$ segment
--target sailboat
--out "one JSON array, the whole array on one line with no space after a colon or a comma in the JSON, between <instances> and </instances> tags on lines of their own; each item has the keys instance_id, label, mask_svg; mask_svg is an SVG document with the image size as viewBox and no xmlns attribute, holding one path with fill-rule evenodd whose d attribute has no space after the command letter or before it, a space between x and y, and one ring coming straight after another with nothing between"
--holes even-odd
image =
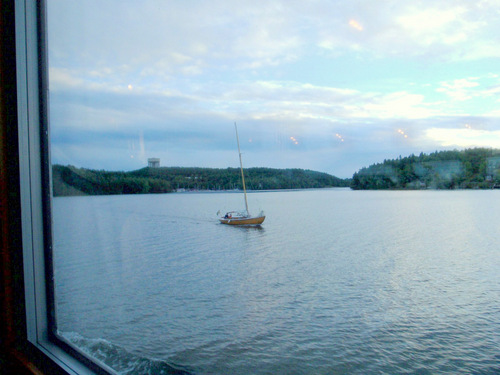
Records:
<instances>
[{"instance_id":1,"label":"sailboat","mask_svg":"<svg viewBox=\"0 0 500 375\"><path fill-rule=\"evenodd\" d=\"M227 212L224 216L219 217L219 221L223 224L232 225L247 225L245 226L259 225L264 222L265 218L263 211L262 210L258 216L253 216L249 213L247 196L244 173L243 169L242 160L242 155L240 149L239 139L237 127L235 122L235 129L240 163L241 177L244 195L245 206L246 210L244 212L234 211Z\"/></svg>"}]
</instances>

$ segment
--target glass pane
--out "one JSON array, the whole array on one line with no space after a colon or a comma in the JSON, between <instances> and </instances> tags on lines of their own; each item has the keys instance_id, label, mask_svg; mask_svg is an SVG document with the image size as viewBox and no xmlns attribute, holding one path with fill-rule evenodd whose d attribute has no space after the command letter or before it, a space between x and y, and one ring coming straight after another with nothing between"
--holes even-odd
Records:
<instances>
[{"instance_id":1,"label":"glass pane","mask_svg":"<svg viewBox=\"0 0 500 375\"><path fill-rule=\"evenodd\" d=\"M500 189L500 160L498 12L496 1L418 2L256 1L48 1L51 142L54 194L53 198L55 287L58 332L67 341L121 373L153 374L175 372L223 374L316 373L491 373L498 369L500 266Z\"/></svg>"}]
</instances>

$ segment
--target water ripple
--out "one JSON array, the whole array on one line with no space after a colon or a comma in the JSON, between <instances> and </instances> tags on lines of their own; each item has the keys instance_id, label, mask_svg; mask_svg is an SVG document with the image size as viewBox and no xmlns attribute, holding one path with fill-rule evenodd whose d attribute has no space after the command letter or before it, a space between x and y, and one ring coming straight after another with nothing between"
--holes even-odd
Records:
<instances>
[{"instance_id":1,"label":"water ripple","mask_svg":"<svg viewBox=\"0 0 500 375\"><path fill-rule=\"evenodd\" d=\"M261 229L235 228L219 224L213 214L229 200L237 199L236 194L203 194L55 199L55 256L58 326L64 332L78 332L77 345L93 345L93 340L103 340L121 349L107 352L111 356L135 356L145 369L143 361L179 364L193 373L206 374L250 373L255 374L364 374L368 373L435 374L500 374L500 311L497 300L500 293L500 264L498 220L500 201L483 192L355 192L344 189L306 192L262 193L258 197L268 216ZM126 363L111 357L111 363ZM139 367L127 373L142 373Z\"/></svg>"}]
</instances>

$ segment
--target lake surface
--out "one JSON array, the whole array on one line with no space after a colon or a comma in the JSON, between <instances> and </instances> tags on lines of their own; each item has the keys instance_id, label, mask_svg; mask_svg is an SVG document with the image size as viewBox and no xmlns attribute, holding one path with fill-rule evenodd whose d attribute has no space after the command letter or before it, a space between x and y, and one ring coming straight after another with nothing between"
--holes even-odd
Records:
<instances>
[{"instance_id":1,"label":"lake surface","mask_svg":"<svg viewBox=\"0 0 500 375\"><path fill-rule=\"evenodd\" d=\"M248 200L253 213L264 208L267 218L261 228L244 228L220 225L215 212L243 208L243 195L232 193L198 193L122 196L67 197L54 199L54 249L58 327L62 335L93 356L124 374L167 374L179 369L191 374L363 374L372 373L403 374L500 374L500 191L353 191L346 189L251 193Z\"/></svg>"}]
</instances>

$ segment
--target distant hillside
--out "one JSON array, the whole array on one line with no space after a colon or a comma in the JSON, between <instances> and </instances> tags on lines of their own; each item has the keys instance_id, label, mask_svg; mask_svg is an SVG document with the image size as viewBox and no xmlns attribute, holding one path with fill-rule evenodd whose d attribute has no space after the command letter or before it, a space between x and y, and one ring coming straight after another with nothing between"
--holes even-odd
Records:
<instances>
[{"instance_id":1,"label":"distant hillside","mask_svg":"<svg viewBox=\"0 0 500 375\"><path fill-rule=\"evenodd\" d=\"M479 188L484 189L496 187L500 187L500 150L481 148L474 148L461 151L442 151L429 154L411 155L407 157L391 160L386 160L382 163L374 164L354 174L351 184L351 188L356 189L453 189L460 188L464 189Z\"/></svg>"},{"instance_id":2,"label":"distant hillside","mask_svg":"<svg viewBox=\"0 0 500 375\"><path fill-rule=\"evenodd\" d=\"M208 168L191 168L175 167L145 168L130 172L113 172L93 170L69 166L53 165L53 176L54 196L79 195L139 194L152 193L167 193L176 190L225 190L242 189L239 168L216 169ZM351 180L344 180L328 174L309 170L293 169L249 168L245 170L245 179L248 190L299 189L334 187L348 187Z\"/></svg>"},{"instance_id":3,"label":"distant hillside","mask_svg":"<svg viewBox=\"0 0 500 375\"><path fill-rule=\"evenodd\" d=\"M139 194L142 193L167 193L173 190L170 184L166 181L156 178L149 178L134 176L129 172L109 172L101 170L93 170L69 166L53 165L53 190L54 196L87 195Z\"/></svg>"}]
</instances>

